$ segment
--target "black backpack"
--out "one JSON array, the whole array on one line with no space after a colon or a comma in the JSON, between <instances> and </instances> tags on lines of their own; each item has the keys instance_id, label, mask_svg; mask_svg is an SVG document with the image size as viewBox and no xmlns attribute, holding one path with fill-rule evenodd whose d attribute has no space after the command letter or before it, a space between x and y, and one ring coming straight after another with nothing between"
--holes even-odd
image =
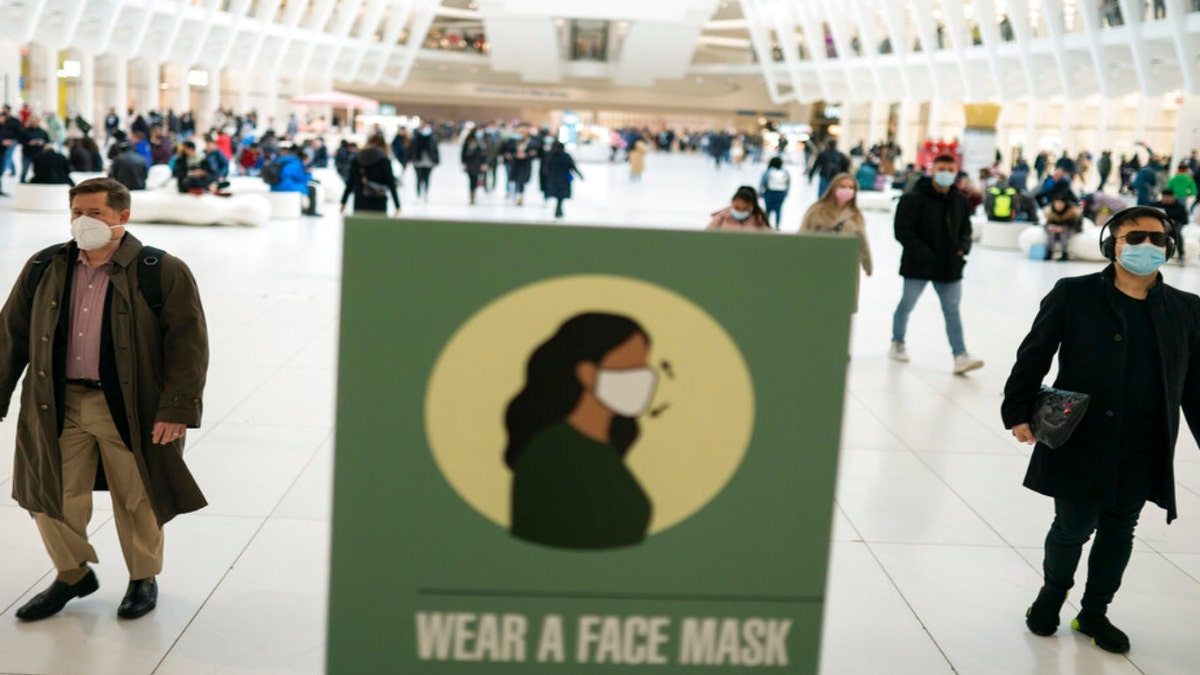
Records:
<instances>
[{"instance_id":1,"label":"black backpack","mask_svg":"<svg viewBox=\"0 0 1200 675\"><path fill-rule=\"evenodd\" d=\"M283 162L279 160L273 160L262 167L260 175L267 184L272 186L279 185L282 181L282 176Z\"/></svg>"},{"instance_id":2,"label":"black backpack","mask_svg":"<svg viewBox=\"0 0 1200 675\"><path fill-rule=\"evenodd\" d=\"M137 274L140 293L156 315L160 317L163 304L163 298L161 278L161 261L166 254L164 250L144 245L139 255ZM62 248L64 244L57 244L43 250L36 254L30 265L28 283L32 297L54 255Z\"/></svg>"}]
</instances>

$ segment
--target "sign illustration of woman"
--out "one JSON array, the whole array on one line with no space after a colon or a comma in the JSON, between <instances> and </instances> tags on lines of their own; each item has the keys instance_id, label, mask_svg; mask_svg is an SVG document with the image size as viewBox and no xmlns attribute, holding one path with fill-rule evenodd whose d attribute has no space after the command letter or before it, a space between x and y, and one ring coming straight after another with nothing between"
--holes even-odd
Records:
<instances>
[{"instance_id":1,"label":"sign illustration of woman","mask_svg":"<svg viewBox=\"0 0 1200 675\"><path fill-rule=\"evenodd\" d=\"M637 419L647 411L656 391L658 375L649 365L650 335L628 316L585 312L566 321L550 339L536 349L528 362L525 387L508 405L505 421L509 439L503 459L512 471L511 532L516 537L539 544L571 549L602 549L638 544L646 538L653 503L623 460L640 433Z\"/></svg>"}]
</instances>

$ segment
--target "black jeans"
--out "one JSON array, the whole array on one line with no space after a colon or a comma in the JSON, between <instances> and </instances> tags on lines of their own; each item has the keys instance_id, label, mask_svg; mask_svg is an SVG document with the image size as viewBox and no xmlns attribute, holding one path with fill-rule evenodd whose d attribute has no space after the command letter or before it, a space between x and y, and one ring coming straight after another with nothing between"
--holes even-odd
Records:
<instances>
[{"instance_id":1,"label":"black jeans","mask_svg":"<svg viewBox=\"0 0 1200 675\"><path fill-rule=\"evenodd\" d=\"M415 168L416 176L416 192L418 196L425 195L427 196L430 178L433 167L418 167Z\"/></svg>"},{"instance_id":2,"label":"black jeans","mask_svg":"<svg viewBox=\"0 0 1200 675\"><path fill-rule=\"evenodd\" d=\"M1095 531L1096 536L1088 561L1088 577L1081 605L1084 610L1104 614L1119 587L1131 554L1134 532L1141 511L1149 496L1151 487L1158 474L1159 460L1146 457L1122 458L1116 499L1110 504L1086 503L1055 499L1055 518L1046 538L1043 568L1045 587L1064 593L1074 586L1074 577L1084 545Z\"/></svg>"}]
</instances>

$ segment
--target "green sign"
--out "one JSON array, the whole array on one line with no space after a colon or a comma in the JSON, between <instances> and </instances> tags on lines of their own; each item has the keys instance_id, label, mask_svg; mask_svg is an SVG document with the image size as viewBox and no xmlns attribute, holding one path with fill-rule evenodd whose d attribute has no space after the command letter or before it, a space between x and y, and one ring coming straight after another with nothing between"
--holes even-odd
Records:
<instances>
[{"instance_id":1,"label":"green sign","mask_svg":"<svg viewBox=\"0 0 1200 675\"><path fill-rule=\"evenodd\" d=\"M328 658L329 673L465 673L712 672L713 666L816 672L857 250L853 239L354 219L346 225Z\"/></svg>"}]
</instances>

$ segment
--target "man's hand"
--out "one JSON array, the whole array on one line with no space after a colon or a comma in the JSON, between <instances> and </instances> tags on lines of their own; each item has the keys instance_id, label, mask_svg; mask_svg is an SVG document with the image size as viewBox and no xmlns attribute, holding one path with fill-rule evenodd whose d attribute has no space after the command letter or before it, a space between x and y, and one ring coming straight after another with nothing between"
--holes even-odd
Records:
<instances>
[{"instance_id":1,"label":"man's hand","mask_svg":"<svg viewBox=\"0 0 1200 675\"><path fill-rule=\"evenodd\" d=\"M173 423L161 422L156 422L152 431L152 443L160 445L165 445L180 439L184 436L186 429L186 425Z\"/></svg>"},{"instance_id":2,"label":"man's hand","mask_svg":"<svg viewBox=\"0 0 1200 675\"><path fill-rule=\"evenodd\" d=\"M1012 428L1012 434L1020 442L1031 445L1036 443L1037 441L1032 432L1029 424L1025 423L1026 424L1020 424Z\"/></svg>"}]
</instances>

